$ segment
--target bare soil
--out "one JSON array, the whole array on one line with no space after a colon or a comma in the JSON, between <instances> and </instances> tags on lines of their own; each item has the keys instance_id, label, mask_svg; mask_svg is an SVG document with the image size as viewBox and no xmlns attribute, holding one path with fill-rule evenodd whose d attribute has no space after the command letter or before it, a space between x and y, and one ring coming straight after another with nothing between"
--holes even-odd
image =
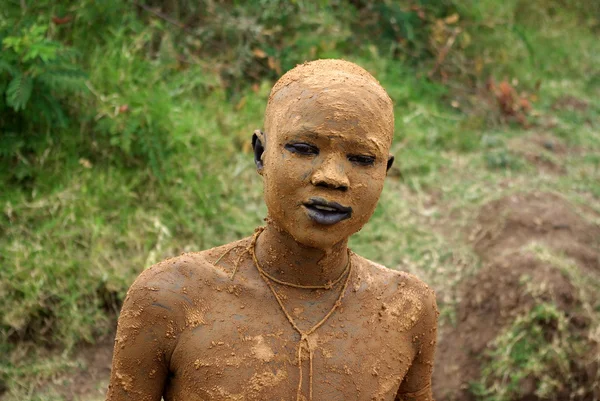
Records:
<instances>
[{"instance_id":1,"label":"bare soil","mask_svg":"<svg viewBox=\"0 0 600 401\"><path fill-rule=\"evenodd\" d=\"M565 110L582 112L588 109L589 104L585 101L570 95L566 95L559 98L553 103L552 108L555 110Z\"/></svg>"},{"instance_id":2,"label":"bare soil","mask_svg":"<svg viewBox=\"0 0 600 401\"><path fill-rule=\"evenodd\" d=\"M546 134L538 133L536 134L514 138L509 143L509 148L515 153L520 155L532 165L536 167L538 171L549 174L562 175L567 173L566 162L567 164L566 156L574 151L574 149L568 149L564 143L558 138Z\"/></svg>"},{"instance_id":3,"label":"bare soil","mask_svg":"<svg viewBox=\"0 0 600 401\"><path fill-rule=\"evenodd\" d=\"M42 385L38 390L41 394L48 390L60 396L65 400L70 401L103 401L105 397L110 375L113 350L113 346L114 332L99 339L97 343L93 345L83 345L75 353L75 358L78 368L63 374L59 374L50 381Z\"/></svg>"},{"instance_id":4,"label":"bare soil","mask_svg":"<svg viewBox=\"0 0 600 401\"><path fill-rule=\"evenodd\" d=\"M514 195L494 201L482 207L470 236L475 250L484 261L500 260L504 254L511 253L530 243L541 243L578 261L582 268L596 274L600 273L600 226L590 221L598 215L591 209L581 206L577 207L558 194L534 192Z\"/></svg>"},{"instance_id":5,"label":"bare soil","mask_svg":"<svg viewBox=\"0 0 600 401\"><path fill-rule=\"evenodd\" d=\"M559 269L539 259L527 246L534 242L566 255L575 261L582 270L600 277L600 227L588 220L585 213L557 194L536 192L517 194L493 201L482 207L470 235L473 247L484 263L483 267L460 285L456 325L441 327L434 376L434 393L437 401L472 400L468 385L479 378L481 366L485 361L485 352L493 339L519 315L530 310L536 301L525 289L525 282L533 283L543 290L538 296L553 303L568 316L570 323L569 331L584 333L590 326L589 318L579 312L581 304L577 288ZM587 361L574 361L577 366L576 380L585 391L577 399L593 399L591 383L595 380L597 367ZM532 382L522 389L522 400L535 400L536 383Z\"/></svg>"},{"instance_id":6,"label":"bare soil","mask_svg":"<svg viewBox=\"0 0 600 401\"><path fill-rule=\"evenodd\" d=\"M79 356L85 368L79 371L70 379L71 383L70 387L65 387L63 395L68 400L75 400L79 399L92 401L99 400L103 400L105 395L111 368L111 364L113 351L113 336L109 336L99 343L86 349L83 349Z\"/></svg>"}]
</instances>

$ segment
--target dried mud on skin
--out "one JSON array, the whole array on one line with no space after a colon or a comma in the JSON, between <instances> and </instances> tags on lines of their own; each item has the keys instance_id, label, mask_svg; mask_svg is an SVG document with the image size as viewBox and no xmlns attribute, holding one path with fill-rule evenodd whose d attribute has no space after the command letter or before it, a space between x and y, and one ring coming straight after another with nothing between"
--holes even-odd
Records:
<instances>
[{"instance_id":1,"label":"dried mud on skin","mask_svg":"<svg viewBox=\"0 0 600 401\"><path fill-rule=\"evenodd\" d=\"M586 336L591 328L589 318L579 313L581 302L578 289L558 268L540 259L530 248L534 243L574 260L584 276L592 275L600 280L600 226L590 221L589 216L597 217L592 210L582 210L558 195L551 193L521 193L490 202L482 207L468 238L483 262L483 267L472 277L465 279L459 290L460 302L457 308L455 326L448 325L441 328L434 373L434 393L437 401L466 400L475 399L469 390L469 384L479 378L480 370L486 361L484 356L491 342L519 315L530 311L537 301L526 291L523 279L544 289L541 295L543 301L551 302L567 315L569 322L568 331ZM575 366L575 379L577 386L590 390L575 399L586 400L598 399L600 393L592 388L592 382L597 376L597 365L583 361L572 361ZM537 382L523 384L521 400L537 400L535 393ZM568 394L556 394L557 399L570 399Z\"/></svg>"}]
</instances>

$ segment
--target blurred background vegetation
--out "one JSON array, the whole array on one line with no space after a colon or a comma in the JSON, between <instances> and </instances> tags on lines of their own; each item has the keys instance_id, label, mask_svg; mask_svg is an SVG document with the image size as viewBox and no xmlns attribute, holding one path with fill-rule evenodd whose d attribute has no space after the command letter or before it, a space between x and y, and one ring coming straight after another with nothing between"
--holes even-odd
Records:
<instances>
[{"instance_id":1,"label":"blurred background vegetation","mask_svg":"<svg viewBox=\"0 0 600 401\"><path fill-rule=\"evenodd\" d=\"M7 399L63 399L60 391L47 387L71 369L78 348L111 333L126 290L142 269L164 258L187 251L204 249L249 235L265 216L261 184L254 171L249 140L253 130L260 127L269 90L278 76L301 62L321 58L345 58L369 69L388 91L396 106L396 131L393 151L400 165L391 171L382 201L371 222L353 241L354 250L391 267L417 272L437 287L444 320L452 323L456 301L451 290L479 263L476 253L454 236L484 202L519 189L553 191L600 212L600 2L583 0L420 0L401 1L323 0L260 0L249 2L225 0L54 1L2 0L0 8L0 327L0 393ZM483 400L517 400L522 372L518 372L516 389L494 392L494 365L489 365L471 391ZM553 151L556 143L577 150L562 156ZM537 138L545 140L543 149L530 150Z\"/></svg>"}]
</instances>

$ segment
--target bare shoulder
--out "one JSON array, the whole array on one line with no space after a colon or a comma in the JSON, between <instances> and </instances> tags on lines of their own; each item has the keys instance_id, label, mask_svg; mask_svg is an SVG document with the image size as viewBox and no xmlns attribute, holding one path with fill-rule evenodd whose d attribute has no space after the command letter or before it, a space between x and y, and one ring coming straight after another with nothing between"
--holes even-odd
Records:
<instances>
[{"instance_id":1,"label":"bare shoulder","mask_svg":"<svg viewBox=\"0 0 600 401\"><path fill-rule=\"evenodd\" d=\"M192 306L196 304L199 298L203 298L207 296L206 292L218 287L220 283L226 283L230 275L229 269L218 263L219 256L238 249L244 240L233 243L199 252L185 253L175 257L169 258L152 266L145 270L139 275L131 286L127 294L125 305L150 304L163 309L161 313L172 316L185 309L186 305Z\"/></svg>"},{"instance_id":2,"label":"bare shoulder","mask_svg":"<svg viewBox=\"0 0 600 401\"><path fill-rule=\"evenodd\" d=\"M357 281L361 282L359 286L364 290L368 287L381 300L383 313L388 315L398 323L402 328L406 330L423 325L428 326L435 325L438 315L435 292L423 281L416 276L407 272L391 269L362 257L356 255L358 269Z\"/></svg>"},{"instance_id":3,"label":"bare shoulder","mask_svg":"<svg viewBox=\"0 0 600 401\"><path fill-rule=\"evenodd\" d=\"M377 263L355 254L359 268L359 279L364 279L369 281L376 288L384 291L397 290L392 292L400 291L413 293L421 298L427 298L436 293L423 281L416 276L410 273L398 270L391 269Z\"/></svg>"}]
</instances>

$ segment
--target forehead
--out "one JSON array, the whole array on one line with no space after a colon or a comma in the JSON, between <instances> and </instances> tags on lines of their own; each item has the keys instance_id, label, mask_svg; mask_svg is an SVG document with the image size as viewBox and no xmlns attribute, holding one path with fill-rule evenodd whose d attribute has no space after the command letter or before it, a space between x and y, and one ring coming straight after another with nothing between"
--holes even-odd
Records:
<instances>
[{"instance_id":1,"label":"forehead","mask_svg":"<svg viewBox=\"0 0 600 401\"><path fill-rule=\"evenodd\" d=\"M270 100L265 119L265 128L271 138L301 134L309 134L339 140L369 142L380 148L389 148L393 134L394 121L392 104L386 93L378 84L362 79L349 79L343 76L342 79L324 80L317 85L310 85L303 81L295 82L280 89Z\"/></svg>"}]
</instances>

